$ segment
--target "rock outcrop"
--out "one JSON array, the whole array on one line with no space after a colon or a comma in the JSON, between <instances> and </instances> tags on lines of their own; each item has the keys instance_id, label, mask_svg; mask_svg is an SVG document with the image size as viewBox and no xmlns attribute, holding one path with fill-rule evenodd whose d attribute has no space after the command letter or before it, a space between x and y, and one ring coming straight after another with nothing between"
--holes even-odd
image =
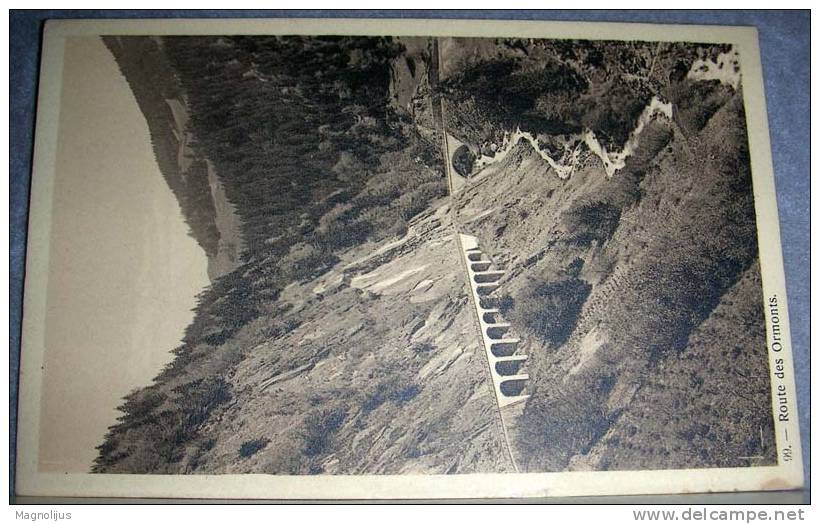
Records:
<instances>
[{"instance_id":1,"label":"rock outcrop","mask_svg":"<svg viewBox=\"0 0 820 524\"><path fill-rule=\"evenodd\" d=\"M121 419L102 444L95 471L118 473L236 473L325 474L452 473L768 465L775 461L753 199L741 85L687 75L696 60L720 62L728 49L707 45L553 41L442 39L440 64L429 39L262 37L178 37L108 41L148 120L160 165L178 197L203 204L185 213L194 235L217 261L221 250L245 251L239 266L227 264L203 297L174 362L153 383L126 398ZM469 147L475 168L448 189L442 152L446 144ZM485 257L470 260L474 289L469 288L456 233L473 236ZM503 289L478 330L470 295L496 287ZM502 377L515 377L513 413L499 414L498 396L506 380L492 381L491 363ZM519 336L511 355L484 353L483 332L500 354L513 345L503 334L513 326ZM227 200L234 203L239 222L218 218ZM238 227L245 249L229 240ZM747 377L742 392L733 377ZM447 113L434 109L442 96Z\"/></svg>"}]
</instances>

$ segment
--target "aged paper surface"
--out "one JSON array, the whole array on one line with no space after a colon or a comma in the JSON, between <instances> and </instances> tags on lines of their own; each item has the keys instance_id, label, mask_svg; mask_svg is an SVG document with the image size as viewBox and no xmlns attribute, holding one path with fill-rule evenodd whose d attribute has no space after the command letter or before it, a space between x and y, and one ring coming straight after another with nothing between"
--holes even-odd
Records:
<instances>
[{"instance_id":1,"label":"aged paper surface","mask_svg":"<svg viewBox=\"0 0 820 524\"><path fill-rule=\"evenodd\" d=\"M782 261L757 36L749 28L571 23L384 20L258 20L116 21L60 21L47 24L40 84L26 282L19 410L18 493L29 495L276 498L458 498L670 493L797 488L803 483Z\"/></svg>"}]
</instances>

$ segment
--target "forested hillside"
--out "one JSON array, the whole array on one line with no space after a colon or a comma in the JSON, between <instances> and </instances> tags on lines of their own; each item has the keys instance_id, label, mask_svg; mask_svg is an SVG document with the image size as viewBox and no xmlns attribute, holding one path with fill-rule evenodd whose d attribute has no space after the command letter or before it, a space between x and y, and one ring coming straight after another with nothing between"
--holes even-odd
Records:
<instances>
[{"instance_id":1,"label":"forested hillside","mask_svg":"<svg viewBox=\"0 0 820 524\"><path fill-rule=\"evenodd\" d=\"M338 261L337 255L353 245L404 236L408 221L446 191L437 149L418 135L408 117L388 107L390 62L402 53L402 46L384 38L214 37L169 37L160 39L130 37L118 39L121 46L153 53L142 58L159 64L133 71L123 67L131 85L158 87L178 80L189 110L194 152L214 164L228 196L240 215L246 247L241 267L216 281L200 296L195 318L173 360L152 385L130 395L121 409L125 412L100 449L95 471L168 472L183 469L182 463L211 446L199 430L236 396L230 383L232 371L253 347L292 328L280 318L286 305L276 299L287 284L321 275ZM162 78L165 62L170 63L175 79ZM138 77L151 70L157 77ZM208 233L200 241L208 244Z\"/></svg>"},{"instance_id":2,"label":"forested hillside","mask_svg":"<svg viewBox=\"0 0 820 524\"><path fill-rule=\"evenodd\" d=\"M466 232L476 235L495 262L506 269L499 306L524 337L531 396L519 420L516 442L528 470L672 468L771 464L775 458L753 192L741 85L691 74L697 61L714 61L728 46L627 42L555 41L505 42L489 48L457 42L450 48L455 66L446 81L451 132L485 161L473 163L473 184L458 197L459 216ZM630 144L622 168L606 170L604 163ZM535 137L535 144L507 140L517 129ZM651 102L670 111L648 112ZM541 158L549 155L563 172Z\"/></svg>"},{"instance_id":3,"label":"forested hillside","mask_svg":"<svg viewBox=\"0 0 820 524\"><path fill-rule=\"evenodd\" d=\"M132 393L122 405L123 414L100 447L95 472L337 474L364 473L450 473L757 466L775 461L755 213L740 67L733 47L707 44L499 39L443 39L367 37L121 37L111 44L157 141L185 135L184 147L159 145L158 157L184 166L189 155L213 170L183 169L176 189L193 234L203 246L220 246L219 230L211 231L210 207L198 190L214 172L240 219L244 246L239 264L205 289L174 360L149 386ZM519 404L510 432L502 424L454 233L474 235L493 266L506 271L491 296L527 358L526 404ZM447 197L440 119L454 148L453 171L463 176L451 199Z\"/></svg>"}]
</instances>

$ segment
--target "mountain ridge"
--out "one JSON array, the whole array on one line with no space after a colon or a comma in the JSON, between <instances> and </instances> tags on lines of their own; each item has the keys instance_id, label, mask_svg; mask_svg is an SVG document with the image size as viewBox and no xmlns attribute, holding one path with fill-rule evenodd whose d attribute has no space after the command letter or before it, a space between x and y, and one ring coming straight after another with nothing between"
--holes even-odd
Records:
<instances>
[{"instance_id":1,"label":"mountain ridge","mask_svg":"<svg viewBox=\"0 0 820 524\"><path fill-rule=\"evenodd\" d=\"M173 361L152 385L131 394L100 450L94 471L148 473L378 474L512 472L458 253L455 232L474 235L495 266L507 270L493 299L521 336L532 395L517 417L511 438L522 471L740 466L775 461L766 378L754 382L743 396L730 387L733 374L768 377L752 191L742 92L718 80L693 80L686 75L697 60L720 60L725 46L537 41L447 40L441 85L423 75L439 74L426 41L383 38L234 37L163 37L161 47L188 103L192 152L208 158L239 218L245 246L240 264L203 291L195 319ZM433 102L439 95L447 106L446 131L482 155L515 129L527 129L533 140L516 141L502 158L467 176L457 193L446 199L447 185ZM706 399L724 398L734 413L751 413L745 424L722 418L709 401L693 402L686 418L668 418L678 408L668 391L682 387L681 376L710 389ZM615 173L582 139L591 130L608 150L625 148L637 128L640 136ZM705 339L716 334L746 350L731 360L711 356ZM569 178L542 156L574 145L577 154ZM655 99L671 105L664 117L640 119ZM517 90L525 104L510 104L506 90ZM692 368L697 359L711 362L714 370ZM646 418L632 405L656 408ZM546 112L542 97L557 103ZM136 48L156 41L136 39Z\"/></svg>"}]
</instances>

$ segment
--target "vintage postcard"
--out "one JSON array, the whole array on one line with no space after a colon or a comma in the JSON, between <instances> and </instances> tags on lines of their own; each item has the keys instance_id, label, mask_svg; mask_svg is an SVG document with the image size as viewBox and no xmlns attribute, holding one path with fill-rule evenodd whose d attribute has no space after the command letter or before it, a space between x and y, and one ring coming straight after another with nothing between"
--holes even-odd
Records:
<instances>
[{"instance_id":1,"label":"vintage postcard","mask_svg":"<svg viewBox=\"0 0 820 524\"><path fill-rule=\"evenodd\" d=\"M484 498L798 489L803 477L779 232L757 34L752 28L607 24L430 20L294 20L58 21L46 26L38 108L24 313L17 487L23 495L339 499Z\"/></svg>"}]
</instances>

